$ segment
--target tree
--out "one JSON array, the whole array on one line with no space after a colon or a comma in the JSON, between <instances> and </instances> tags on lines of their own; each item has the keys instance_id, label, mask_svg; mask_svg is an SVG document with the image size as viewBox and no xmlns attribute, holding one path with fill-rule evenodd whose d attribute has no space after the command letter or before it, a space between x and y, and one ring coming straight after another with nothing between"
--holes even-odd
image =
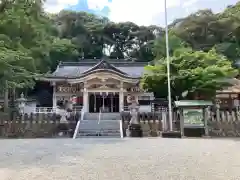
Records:
<instances>
[{"instance_id":1,"label":"tree","mask_svg":"<svg viewBox=\"0 0 240 180\"><path fill-rule=\"evenodd\" d=\"M235 63L235 61L239 59L240 45L240 20L239 15L240 3L235 4L237 5L230 6L225 9L222 13L215 14L210 10L201 10L183 19L176 20L171 26L176 35L186 42L195 50L202 50L206 52L210 50L214 47L217 51L217 52L222 54L226 56Z\"/></svg>"},{"instance_id":2,"label":"tree","mask_svg":"<svg viewBox=\"0 0 240 180\"><path fill-rule=\"evenodd\" d=\"M105 37L103 36L103 32L104 26L108 21L104 18L99 17L95 15L84 12L64 11L63 11L59 13L59 14L55 16L54 20L56 25L57 25L59 32L59 37L62 38L71 40L71 41L77 48L79 54L83 57L88 59L98 58L102 58L103 54L104 43Z\"/></svg>"},{"instance_id":3,"label":"tree","mask_svg":"<svg viewBox=\"0 0 240 180\"><path fill-rule=\"evenodd\" d=\"M5 97L7 100L9 88L29 87L33 87L35 75L46 73L46 72L55 70L60 61L77 61L81 58L89 59L100 58L106 56L110 59L123 58L127 60L142 61L151 61L156 60L156 65L147 67L152 74L148 74L143 77L143 86L148 89L155 91L158 96L166 96L166 54L165 33L163 28L156 26L139 26L131 22L115 23L106 18L84 12L67 11L63 11L57 14L48 14L43 11L43 0L0 0L0 82L4 85ZM213 95L215 91L226 84L216 80L220 79L233 77L235 70L230 66L239 67L240 45L240 20L239 15L240 3L237 4L226 8L223 12L215 14L210 10L201 10L185 18L179 19L169 26L169 46L171 59L172 87L174 96L180 96L183 91L188 90L188 95L203 94ZM161 93L160 91L157 83L161 83ZM217 61L215 65L210 63Z\"/></svg>"},{"instance_id":4,"label":"tree","mask_svg":"<svg viewBox=\"0 0 240 180\"><path fill-rule=\"evenodd\" d=\"M183 92L188 92L187 98L193 98L197 96L202 96L206 98L211 98L215 96L216 91L221 89L228 85L226 79L232 78L236 76L237 72L238 71L231 67L231 62L227 58L221 55L217 54L215 50L212 50L208 52L198 51L194 51L190 49L180 49L175 51L173 56L171 58L171 62L170 66L171 72L171 86L172 94L173 98L179 97L181 100ZM158 61L155 65L146 67L146 73L143 77L141 83L143 88L156 93L156 96L161 97L167 97L167 74L166 59Z\"/></svg>"},{"instance_id":5,"label":"tree","mask_svg":"<svg viewBox=\"0 0 240 180\"><path fill-rule=\"evenodd\" d=\"M55 38L52 44L50 51L50 58L51 60L49 66L51 70L53 72L59 63L59 62L68 61L72 61L70 62L77 61L78 61L79 53L77 50L77 49L76 45L72 44L70 40L69 39L65 39Z\"/></svg>"},{"instance_id":6,"label":"tree","mask_svg":"<svg viewBox=\"0 0 240 180\"><path fill-rule=\"evenodd\" d=\"M8 93L10 88L15 89L15 88L32 87L34 83L34 78L37 75L33 72L35 68L34 64L33 59L30 55L29 57L29 51L23 48L19 47L17 48L11 47L13 43L11 41L7 36L1 35L0 38L0 43L1 41L0 48L0 82L3 86L2 85L0 91L5 91L4 105L4 109L7 110L8 108Z\"/></svg>"},{"instance_id":7,"label":"tree","mask_svg":"<svg viewBox=\"0 0 240 180\"><path fill-rule=\"evenodd\" d=\"M5 104L4 106L6 110L8 106L8 94L9 88L13 89L23 87L33 87L33 84L39 62L39 57L41 56L36 56L35 49L43 49L43 45L47 44L46 41L47 38L46 33L48 28L46 25L46 19L43 12L42 7L42 0L33 1L35 0L23 1L25 0L11 1L3 0L0 4L0 33L1 31L0 40L0 62L1 66L0 75L0 80L4 84L5 96Z\"/></svg>"},{"instance_id":8,"label":"tree","mask_svg":"<svg viewBox=\"0 0 240 180\"><path fill-rule=\"evenodd\" d=\"M215 41L215 35L212 31L211 25L217 21L217 17L213 14L211 10L201 10L197 12L193 14L192 14L185 19L180 22L178 22L178 24L174 29L174 31L178 37L179 37L189 44L190 44L193 49L200 50L204 50L208 51L214 45Z\"/></svg>"},{"instance_id":9,"label":"tree","mask_svg":"<svg viewBox=\"0 0 240 180\"><path fill-rule=\"evenodd\" d=\"M154 44L152 48L152 49L155 59L159 59L167 57L166 56L166 38L165 34L161 36L159 36L155 39ZM168 37L169 41L169 52L171 56L172 56L175 50L182 48L188 47L187 43L182 40L182 39L177 36L172 32L170 32Z\"/></svg>"}]
</instances>

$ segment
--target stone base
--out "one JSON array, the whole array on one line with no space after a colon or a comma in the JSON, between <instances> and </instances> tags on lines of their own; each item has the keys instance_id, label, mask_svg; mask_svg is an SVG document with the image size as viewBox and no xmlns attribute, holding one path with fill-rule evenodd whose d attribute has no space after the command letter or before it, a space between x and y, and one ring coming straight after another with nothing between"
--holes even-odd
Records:
<instances>
[{"instance_id":1,"label":"stone base","mask_svg":"<svg viewBox=\"0 0 240 180\"><path fill-rule=\"evenodd\" d=\"M140 124L131 124L131 126L130 124L128 128L129 132L129 136L132 137L143 137L143 134L142 129Z\"/></svg>"},{"instance_id":2,"label":"stone base","mask_svg":"<svg viewBox=\"0 0 240 180\"><path fill-rule=\"evenodd\" d=\"M205 135L205 131L204 128L184 128L184 135L187 137L201 137Z\"/></svg>"},{"instance_id":3,"label":"stone base","mask_svg":"<svg viewBox=\"0 0 240 180\"><path fill-rule=\"evenodd\" d=\"M72 137L74 133L74 131L68 127L68 124L64 123L60 123L57 128L56 130L58 133L57 132L58 136L63 137Z\"/></svg>"},{"instance_id":4,"label":"stone base","mask_svg":"<svg viewBox=\"0 0 240 180\"><path fill-rule=\"evenodd\" d=\"M166 132L162 132L162 138L183 138L181 136L181 132L179 131L180 132L176 131L168 131Z\"/></svg>"}]
</instances>

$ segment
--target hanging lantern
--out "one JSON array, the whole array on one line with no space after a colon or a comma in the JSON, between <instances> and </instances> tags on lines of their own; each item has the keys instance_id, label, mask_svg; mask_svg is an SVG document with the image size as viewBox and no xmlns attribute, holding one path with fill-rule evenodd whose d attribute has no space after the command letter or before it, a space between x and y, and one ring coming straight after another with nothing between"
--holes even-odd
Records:
<instances>
[{"instance_id":1,"label":"hanging lantern","mask_svg":"<svg viewBox=\"0 0 240 180\"><path fill-rule=\"evenodd\" d=\"M134 99L134 97L130 94L128 94L127 97L127 102L128 104L132 103L132 102Z\"/></svg>"},{"instance_id":2,"label":"hanging lantern","mask_svg":"<svg viewBox=\"0 0 240 180\"><path fill-rule=\"evenodd\" d=\"M75 96L72 96L70 100L72 103L72 104L76 104L77 102L77 96L73 95Z\"/></svg>"}]
</instances>

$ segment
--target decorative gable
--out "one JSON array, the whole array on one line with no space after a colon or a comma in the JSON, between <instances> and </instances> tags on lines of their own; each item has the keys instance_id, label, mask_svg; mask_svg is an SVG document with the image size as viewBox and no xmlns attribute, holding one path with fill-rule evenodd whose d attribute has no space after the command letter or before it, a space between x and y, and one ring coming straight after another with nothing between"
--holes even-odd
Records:
<instances>
[{"instance_id":1,"label":"decorative gable","mask_svg":"<svg viewBox=\"0 0 240 180\"><path fill-rule=\"evenodd\" d=\"M112 69L113 67L108 63L104 61L102 61L98 64L97 65L95 68L98 69Z\"/></svg>"},{"instance_id":2,"label":"decorative gable","mask_svg":"<svg viewBox=\"0 0 240 180\"><path fill-rule=\"evenodd\" d=\"M101 61L97 64L88 70L83 73L86 74L96 70L110 70L115 71L122 74L126 75L127 74L123 72L114 66L107 62L103 60Z\"/></svg>"}]
</instances>

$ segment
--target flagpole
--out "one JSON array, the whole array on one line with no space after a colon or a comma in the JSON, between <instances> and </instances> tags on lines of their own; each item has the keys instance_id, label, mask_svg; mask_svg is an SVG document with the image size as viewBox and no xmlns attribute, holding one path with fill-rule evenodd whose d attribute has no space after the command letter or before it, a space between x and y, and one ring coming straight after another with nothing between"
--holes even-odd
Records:
<instances>
[{"instance_id":1,"label":"flagpole","mask_svg":"<svg viewBox=\"0 0 240 180\"><path fill-rule=\"evenodd\" d=\"M170 131L174 130L173 129L172 111L172 107L171 92L171 86L170 82L171 84L170 73L170 62L169 47L168 30L168 23L167 6L167 0L164 0L165 8L164 6L165 14L165 30L166 50L167 66L167 73L168 89L168 99L169 119Z\"/></svg>"}]
</instances>

